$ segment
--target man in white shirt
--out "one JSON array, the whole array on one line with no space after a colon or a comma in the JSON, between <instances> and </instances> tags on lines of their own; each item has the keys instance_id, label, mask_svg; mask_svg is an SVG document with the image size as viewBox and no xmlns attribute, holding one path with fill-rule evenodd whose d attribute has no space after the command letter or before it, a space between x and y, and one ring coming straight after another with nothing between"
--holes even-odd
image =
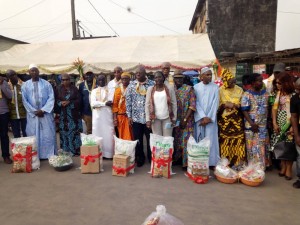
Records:
<instances>
[{"instance_id":1,"label":"man in white shirt","mask_svg":"<svg viewBox=\"0 0 300 225\"><path fill-rule=\"evenodd\" d=\"M108 99L111 101L113 101L115 89L120 86L121 80L121 75L123 71L121 67L119 66L118 66L114 68L114 74L115 78L109 82L107 86L108 90Z\"/></svg>"}]
</instances>

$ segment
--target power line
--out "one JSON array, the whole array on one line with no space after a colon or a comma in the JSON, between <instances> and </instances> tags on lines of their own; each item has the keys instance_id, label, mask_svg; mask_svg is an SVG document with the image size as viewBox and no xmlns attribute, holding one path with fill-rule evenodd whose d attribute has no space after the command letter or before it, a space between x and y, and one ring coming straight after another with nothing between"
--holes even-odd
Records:
<instances>
[{"instance_id":1,"label":"power line","mask_svg":"<svg viewBox=\"0 0 300 225\"><path fill-rule=\"evenodd\" d=\"M35 4L30 7L23 10L13 15L2 20L0 20L0 22L2 22L6 20L10 19L18 15L20 15L20 14L25 12L38 5L44 2L45 1L47 0L43 0Z\"/></svg>"},{"instance_id":2,"label":"power line","mask_svg":"<svg viewBox=\"0 0 300 225\"><path fill-rule=\"evenodd\" d=\"M277 11L281 13L294 14L300 14L300 12L293 12L279 11L279 10Z\"/></svg>"},{"instance_id":3,"label":"power line","mask_svg":"<svg viewBox=\"0 0 300 225\"><path fill-rule=\"evenodd\" d=\"M102 27L101 26L97 26L94 24L100 24L98 23L91 23L96 29L99 29L108 35L110 35L107 31L107 30L102 29ZM76 14L81 15L79 16L83 18L87 21L84 22L88 21L88 19L80 13L77 11L76 10ZM87 22L89 23L91 22ZM104 24L103 22L102 24Z\"/></svg>"},{"instance_id":4,"label":"power line","mask_svg":"<svg viewBox=\"0 0 300 225\"><path fill-rule=\"evenodd\" d=\"M94 6L90 1L91 0L88 0L88 1L94 9L103 20L110 28L118 37L119 35L118 34L111 26L104 18Z\"/></svg>"},{"instance_id":5,"label":"power line","mask_svg":"<svg viewBox=\"0 0 300 225\"><path fill-rule=\"evenodd\" d=\"M180 33L165 26L158 23L147 18L132 11L129 12L131 13L152 23L158 26L173 32L179 34L180 34ZM128 9L127 8L122 6L123 5L120 5L117 3L111 0L108 0L112 3L125 10L128 11Z\"/></svg>"},{"instance_id":6,"label":"power line","mask_svg":"<svg viewBox=\"0 0 300 225\"><path fill-rule=\"evenodd\" d=\"M182 18L188 17L192 16L190 14L188 15L181 16L175 17L167 18L159 20L154 21L156 22L161 22L165 21L176 20ZM112 22L109 24L139 24L150 23L147 21L141 21L137 22ZM99 23L95 21L88 21L90 20L86 19L86 17L84 22L92 24L106 24L104 23Z\"/></svg>"},{"instance_id":7,"label":"power line","mask_svg":"<svg viewBox=\"0 0 300 225\"><path fill-rule=\"evenodd\" d=\"M68 12L70 11L68 10L65 11L57 16L50 20L46 23L39 27L42 27L48 25L52 22L56 20L67 13ZM38 32L39 28L35 29L32 31L26 33L21 36L27 36L29 33L29 35L35 32L39 33Z\"/></svg>"},{"instance_id":8,"label":"power line","mask_svg":"<svg viewBox=\"0 0 300 225\"><path fill-rule=\"evenodd\" d=\"M65 24L69 24L72 22L68 22L64 23L60 23L56 24L45 25L33 26L17 27L7 27L1 28L1 30L5 30L20 29L25 29L38 28L48 26L56 26Z\"/></svg>"},{"instance_id":9,"label":"power line","mask_svg":"<svg viewBox=\"0 0 300 225\"><path fill-rule=\"evenodd\" d=\"M65 30L69 25L66 26L56 32L46 36L39 39L37 40L39 41L54 35L59 33Z\"/></svg>"}]
</instances>

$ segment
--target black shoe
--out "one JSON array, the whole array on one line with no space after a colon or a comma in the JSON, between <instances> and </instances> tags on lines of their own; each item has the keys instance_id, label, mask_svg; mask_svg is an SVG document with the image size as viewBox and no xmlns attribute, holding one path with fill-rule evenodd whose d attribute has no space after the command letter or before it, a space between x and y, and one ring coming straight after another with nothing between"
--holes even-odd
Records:
<instances>
[{"instance_id":1,"label":"black shoe","mask_svg":"<svg viewBox=\"0 0 300 225\"><path fill-rule=\"evenodd\" d=\"M297 180L297 181L293 183L293 187L299 189L300 187L300 179Z\"/></svg>"},{"instance_id":2,"label":"black shoe","mask_svg":"<svg viewBox=\"0 0 300 225\"><path fill-rule=\"evenodd\" d=\"M5 157L3 158L5 163L8 164L12 164L12 159L11 161L10 157Z\"/></svg>"},{"instance_id":3,"label":"black shoe","mask_svg":"<svg viewBox=\"0 0 300 225\"><path fill-rule=\"evenodd\" d=\"M284 177L285 176L284 172L283 174L279 172L278 175L280 177Z\"/></svg>"},{"instance_id":4,"label":"black shoe","mask_svg":"<svg viewBox=\"0 0 300 225\"><path fill-rule=\"evenodd\" d=\"M292 177L286 176L285 175L285 179L288 180L292 180Z\"/></svg>"}]
</instances>

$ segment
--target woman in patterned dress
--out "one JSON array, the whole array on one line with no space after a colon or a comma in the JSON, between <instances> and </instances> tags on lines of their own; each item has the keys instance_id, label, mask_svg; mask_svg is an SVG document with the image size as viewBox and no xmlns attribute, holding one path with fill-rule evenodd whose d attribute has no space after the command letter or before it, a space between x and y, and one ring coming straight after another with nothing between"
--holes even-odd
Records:
<instances>
[{"instance_id":1,"label":"woman in patterned dress","mask_svg":"<svg viewBox=\"0 0 300 225\"><path fill-rule=\"evenodd\" d=\"M235 79L232 73L228 69L223 69L221 75L223 84L220 88L220 104L218 114L219 139L220 147L220 153L221 157L227 157L231 165L238 165L245 160L245 141L244 132L243 115L240 109L241 104L241 100L243 93L243 89L236 85Z\"/></svg>"},{"instance_id":2,"label":"woman in patterned dress","mask_svg":"<svg viewBox=\"0 0 300 225\"><path fill-rule=\"evenodd\" d=\"M189 138L194 132L194 119L193 115L196 108L196 97L194 91L192 87L185 84L183 84L184 76L181 71L178 70L174 72L174 82L176 87L177 111L177 120L181 123L176 127L174 129L174 158L173 156L175 162L182 158L182 166L183 168L187 167L187 142Z\"/></svg>"},{"instance_id":3,"label":"woman in patterned dress","mask_svg":"<svg viewBox=\"0 0 300 225\"><path fill-rule=\"evenodd\" d=\"M65 151L70 152L74 155L79 155L80 153L81 140L80 137L80 132L82 132L82 122L80 113L80 109L81 99L80 94L77 88L73 85L71 85L70 78L69 74L62 74L62 84L57 88L55 93L56 95L56 102L59 115L60 113L59 121L60 147Z\"/></svg>"},{"instance_id":4,"label":"woman in patterned dress","mask_svg":"<svg viewBox=\"0 0 300 225\"><path fill-rule=\"evenodd\" d=\"M281 72L275 80L275 84L278 91L277 92L275 100L272 109L272 119L274 132L272 136L271 149L272 151L275 145L279 142L284 141L289 142L293 142L291 121L290 104L290 100L294 91L293 80L292 82L292 77L284 72ZM292 180L292 167L293 161L281 160L281 171L279 172L279 176L284 177L288 180Z\"/></svg>"},{"instance_id":5,"label":"woman in patterned dress","mask_svg":"<svg viewBox=\"0 0 300 225\"><path fill-rule=\"evenodd\" d=\"M247 158L248 162L253 163L260 163L261 167L265 168L266 164L266 150L268 137L267 127L268 105L268 95L267 91L263 87L263 79L260 74L253 74L249 77L249 81L251 85L250 89L244 92L241 102L241 109L244 115L245 129L246 148L247 154Z\"/></svg>"}]
</instances>

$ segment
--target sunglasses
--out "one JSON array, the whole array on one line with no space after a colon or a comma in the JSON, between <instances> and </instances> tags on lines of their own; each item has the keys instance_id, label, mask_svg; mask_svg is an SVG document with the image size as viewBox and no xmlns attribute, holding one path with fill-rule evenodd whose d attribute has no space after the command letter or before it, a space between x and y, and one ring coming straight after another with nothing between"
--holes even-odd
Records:
<instances>
[{"instance_id":1,"label":"sunglasses","mask_svg":"<svg viewBox=\"0 0 300 225\"><path fill-rule=\"evenodd\" d=\"M115 71L113 72L115 73L121 73L121 70L117 70Z\"/></svg>"},{"instance_id":2,"label":"sunglasses","mask_svg":"<svg viewBox=\"0 0 300 225\"><path fill-rule=\"evenodd\" d=\"M67 81L71 79L69 79L62 79L62 81Z\"/></svg>"},{"instance_id":3,"label":"sunglasses","mask_svg":"<svg viewBox=\"0 0 300 225\"><path fill-rule=\"evenodd\" d=\"M275 82L276 84L281 85L283 84L280 82Z\"/></svg>"}]
</instances>

